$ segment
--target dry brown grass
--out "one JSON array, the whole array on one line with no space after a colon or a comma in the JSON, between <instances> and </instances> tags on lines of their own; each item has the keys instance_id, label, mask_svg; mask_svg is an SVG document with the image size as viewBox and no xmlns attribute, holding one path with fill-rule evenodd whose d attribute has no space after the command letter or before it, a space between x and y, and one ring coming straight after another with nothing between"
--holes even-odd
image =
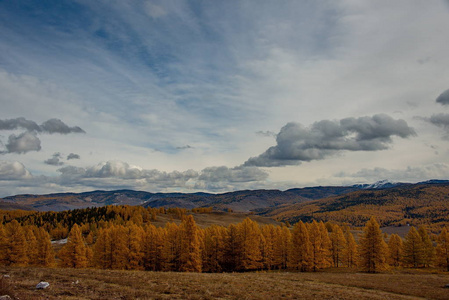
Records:
<instances>
[{"instance_id":1,"label":"dry brown grass","mask_svg":"<svg viewBox=\"0 0 449 300\"><path fill-rule=\"evenodd\" d=\"M248 217L255 221L260 225L272 224L275 225L280 225L281 223L276 221L271 218L260 216L254 214L248 213L233 213L214 211L209 213L188 213L193 215L196 222L199 227L204 228L214 225L227 226L231 224L236 224L241 222ZM150 222L154 225L160 227L164 227L167 222L174 222L178 224L182 221L171 214L159 214L156 219L157 220Z\"/></svg>"},{"instance_id":2,"label":"dry brown grass","mask_svg":"<svg viewBox=\"0 0 449 300\"><path fill-rule=\"evenodd\" d=\"M156 272L98 270L87 269L81 270L70 269L17 268L0 268L0 274L9 274L14 293L21 299L418 299L422 298L433 299L449 299L449 290L443 287L449 283L449 274L442 274L391 272L387 274L365 274L347 270L330 270L325 272L309 273L273 272L251 273L235 273L213 274ZM35 290L35 285L42 280L49 281L50 287L45 290Z\"/></svg>"}]
</instances>

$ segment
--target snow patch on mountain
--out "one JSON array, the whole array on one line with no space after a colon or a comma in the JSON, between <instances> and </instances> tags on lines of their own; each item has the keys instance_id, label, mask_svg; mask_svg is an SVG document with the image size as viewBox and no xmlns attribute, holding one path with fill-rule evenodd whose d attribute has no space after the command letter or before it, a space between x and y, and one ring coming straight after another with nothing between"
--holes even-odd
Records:
<instances>
[{"instance_id":1,"label":"snow patch on mountain","mask_svg":"<svg viewBox=\"0 0 449 300\"><path fill-rule=\"evenodd\" d=\"M404 183L392 182L388 180L381 180L371 184L362 184L354 185L354 187L357 187L361 189L385 189L395 187Z\"/></svg>"}]
</instances>

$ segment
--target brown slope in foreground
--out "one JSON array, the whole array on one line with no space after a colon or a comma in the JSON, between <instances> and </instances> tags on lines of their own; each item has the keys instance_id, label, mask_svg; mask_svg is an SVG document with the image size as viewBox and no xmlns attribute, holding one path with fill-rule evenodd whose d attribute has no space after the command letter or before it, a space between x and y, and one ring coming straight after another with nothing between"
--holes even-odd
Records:
<instances>
[{"instance_id":1,"label":"brown slope in foreground","mask_svg":"<svg viewBox=\"0 0 449 300\"><path fill-rule=\"evenodd\" d=\"M447 299L447 291L444 287L448 279L448 275L438 274L415 274L371 274L339 272L335 273L327 272L305 273L278 272L256 273L187 273L165 272L127 271L82 269L69 269L51 268L47 269L31 268L0 268L0 274L7 274L11 276L5 280L6 291L10 291L14 299L155 299L351 299ZM50 283L49 289L41 290L33 289L40 280L44 280Z\"/></svg>"},{"instance_id":2,"label":"brown slope in foreground","mask_svg":"<svg viewBox=\"0 0 449 300\"><path fill-rule=\"evenodd\" d=\"M375 216L383 226L397 226L409 224L414 225L428 224L433 228L440 228L445 225L449 225L449 186L442 184L427 185L408 185L382 190L363 190L350 193L343 195L302 203L280 207L267 212L265 215L275 218L281 221L296 222L300 220L305 221L309 221L313 219L325 221L331 221L341 223L346 222L356 226L363 226L371 216Z\"/></svg>"}]
</instances>

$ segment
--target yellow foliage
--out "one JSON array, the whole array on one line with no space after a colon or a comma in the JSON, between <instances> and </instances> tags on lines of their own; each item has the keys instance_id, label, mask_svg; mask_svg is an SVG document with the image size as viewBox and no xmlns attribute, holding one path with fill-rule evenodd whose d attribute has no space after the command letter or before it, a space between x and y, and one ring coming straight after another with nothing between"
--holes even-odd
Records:
<instances>
[{"instance_id":1,"label":"yellow foliage","mask_svg":"<svg viewBox=\"0 0 449 300\"><path fill-rule=\"evenodd\" d=\"M372 273L384 270L387 268L387 264L386 260L388 253L388 247L383 239L381 230L379 225L373 216L367 223L364 228L362 237L360 239L359 256L360 254L360 265L363 270Z\"/></svg>"}]
</instances>

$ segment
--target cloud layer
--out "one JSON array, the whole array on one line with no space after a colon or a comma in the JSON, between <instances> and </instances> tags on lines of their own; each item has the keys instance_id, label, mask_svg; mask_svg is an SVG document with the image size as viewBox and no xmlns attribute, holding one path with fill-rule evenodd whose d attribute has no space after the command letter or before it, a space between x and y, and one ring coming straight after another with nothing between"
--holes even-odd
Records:
<instances>
[{"instance_id":1,"label":"cloud layer","mask_svg":"<svg viewBox=\"0 0 449 300\"><path fill-rule=\"evenodd\" d=\"M381 178L393 181L402 182L417 182L429 179L448 179L449 173L449 165L444 163L433 164L420 166L410 166L404 169L389 169L383 168L363 169L354 173L342 172L333 175L337 177L344 178L348 178L350 182L357 182L357 181L373 183Z\"/></svg>"},{"instance_id":2,"label":"cloud layer","mask_svg":"<svg viewBox=\"0 0 449 300\"><path fill-rule=\"evenodd\" d=\"M190 170L166 172L153 169L149 170L140 168L121 161L111 161L103 162L94 166L85 167L66 166L58 169L59 176L32 176L22 163L17 162L0 161L0 184L22 179L24 186L33 187L39 187L52 186L58 190L63 190L81 186L85 188L103 188L110 189L112 185L115 188L128 188L152 191L193 190L227 191L231 189L239 189L248 188L250 184L260 183L266 180L268 176L266 172L255 167L240 167L230 168L223 166L206 168L201 171ZM60 165L61 153L55 153L46 163L53 165Z\"/></svg>"},{"instance_id":3,"label":"cloud layer","mask_svg":"<svg viewBox=\"0 0 449 300\"><path fill-rule=\"evenodd\" d=\"M229 168L224 166L207 168L200 171L189 170L181 172L179 171L166 172L157 170L148 170L120 161L108 161L97 165L85 168L70 166L64 167L58 170L60 173L60 179L65 182L89 184L89 183L98 185L103 181L106 186L111 179L119 180L129 185L157 187L158 189L175 188L210 189L222 189L230 184L255 182L264 180L269 176L266 172L254 167L241 167Z\"/></svg>"},{"instance_id":4,"label":"cloud layer","mask_svg":"<svg viewBox=\"0 0 449 300\"><path fill-rule=\"evenodd\" d=\"M305 127L298 123L289 123L282 128L276 139L277 145L270 148L257 157L251 158L243 164L246 166L256 166L269 167L299 164L304 161L320 160L338 153L342 151L376 151L388 149L392 142L392 137L396 136L404 138L415 136L416 132L405 121L401 119L396 120L385 114L379 114L372 117L346 118L339 121L322 120L313 124L309 127Z\"/></svg>"}]
</instances>

